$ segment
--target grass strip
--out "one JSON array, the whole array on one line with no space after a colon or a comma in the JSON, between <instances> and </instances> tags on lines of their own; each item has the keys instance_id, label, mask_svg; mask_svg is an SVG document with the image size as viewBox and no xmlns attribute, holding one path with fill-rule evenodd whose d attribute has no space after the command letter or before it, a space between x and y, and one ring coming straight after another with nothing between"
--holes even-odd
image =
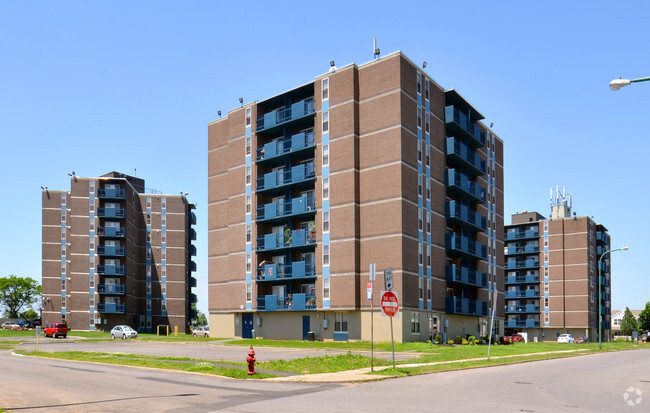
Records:
<instances>
[{"instance_id":1,"label":"grass strip","mask_svg":"<svg viewBox=\"0 0 650 413\"><path fill-rule=\"evenodd\" d=\"M318 357L310 357L291 360L287 361L283 360L275 360L255 364L261 369L276 370L304 374L310 374L327 373L359 369L366 367L370 367L371 361L369 357L348 352L347 354L333 355L329 355ZM390 362L379 359L375 361L375 365L386 365Z\"/></svg>"}]
</instances>

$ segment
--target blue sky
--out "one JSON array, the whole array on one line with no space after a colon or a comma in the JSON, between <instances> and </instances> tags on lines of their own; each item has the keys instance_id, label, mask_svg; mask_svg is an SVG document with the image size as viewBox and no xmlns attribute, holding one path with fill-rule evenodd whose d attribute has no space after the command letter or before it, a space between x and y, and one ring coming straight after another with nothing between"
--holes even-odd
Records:
<instances>
[{"instance_id":1,"label":"blue sky","mask_svg":"<svg viewBox=\"0 0 650 413\"><path fill-rule=\"evenodd\" d=\"M330 59L340 66L350 63L362 64L372 59L372 39L376 36L383 55L400 49L414 62L428 61L426 72L445 88L455 88L483 113L505 143L505 223L510 223L510 214L527 209L549 215L549 188L559 185L572 193L576 214L592 216L609 228L613 247L629 245L630 251L613 253L613 307L641 308L650 298L650 270L645 266L650 226L641 206L650 204L648 108L650 101L650 82L634 84L614 93L607 88L610 80L620 76L631 78L650 76L650 56L644 46L650 36L650 3L589 1L506 2L356 2L335 0L316 5L310 2L123 1L101 2L0 2L0 172L4 178L0 217L0 276L13 274L41 279L41 184L53 189L70 189L68 172L73 170L80 176L96 176L115 170L145 178L147 187L173 194L187 190L189 200L197 203L199 308L207 312L207 124L237 106L239 97L248 102L267 98L309 81L329 68Z\"/></svg>"}]
</instances>

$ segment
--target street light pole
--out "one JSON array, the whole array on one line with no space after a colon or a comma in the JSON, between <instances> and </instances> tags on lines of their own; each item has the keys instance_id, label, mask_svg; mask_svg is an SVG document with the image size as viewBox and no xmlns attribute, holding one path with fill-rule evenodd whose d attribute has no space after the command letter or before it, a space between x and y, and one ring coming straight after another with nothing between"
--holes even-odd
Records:
<instances>
[{"instance_id":1,"label":"street light pole","mask_svg":"<svg viewBox=\"0 0 650 413\"><path fill-rule=\"evenodd\" d=\"M602 313L601 315L602 307L602 293L601 288L602 266L602 260L606 254L610 254L613 252L623 250L628 250L629 248L628 246L624 246L624 247L616 249L609 250L604 252L600 257L598 263L598 324L599 332L598 330L599 347L602 351Z\"/></svg>"},{"instance_id":2,"label":"street light pole","mask_svg":"<svg viewBox=\"0 0 650 413\"><path fill-rule=\"evenodd\" d=\"M609 84L611 89L611 90L616 91L625 86L627 86L633 83L641 82L650 80L650 77L643 77L645 78L631 79L623 79L621 78L612 80Z\"/></svg>"}]
</instances>

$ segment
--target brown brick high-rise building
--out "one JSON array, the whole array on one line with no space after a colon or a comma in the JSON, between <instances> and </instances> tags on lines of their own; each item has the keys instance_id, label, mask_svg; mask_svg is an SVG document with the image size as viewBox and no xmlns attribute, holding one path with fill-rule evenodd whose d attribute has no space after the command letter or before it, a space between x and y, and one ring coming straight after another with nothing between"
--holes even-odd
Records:
<instances>
[{"instance_id":1,"label":"brown brick high-rise building","mask_svg":"<svg viewBox=\"0 0 650 413\"><path fill-rule=\"evenodd\" d=\"M260 102L243 105L209 126L209 307L212 335L223 337L231 336L298 339L370 340L371 301L366 298L370 263L376 263L378 277L374 284L373 305L377 316L384 269L393 268L394 288L400 299L400 317L394 320L396 341L423 341L438 333L448 337L488 334L493 298L497 300L496 332L503 332L503 142L479 121L484 117L456 91L443 89L399 51L363 65L349 65L316 77L314 81ZM390 339L388 319L374 317L374 338L385 341Z\"/></svg>"},{"instance_id":2,"label":"brown brick high-rise building","mask_svg":"<svg viewBox=\"0 0 650 413\"><path fill-rule=\"evenodd\" d=\"M536 336L539 340L554 341L559 334L569 333L576 337L586 337L592 340L598 340L598 285L598 262L603 253L610 249L610 238L606 228L589 217L571 215L571 206L568 196L557 194L552 199L552 216L549 220L536 212L524 212L512 215L512 223L505 228L506 316L506 334L526 332L531 340ZM608 340L611 327L611 286L610 253L602 258L601 298L602 302L601 309L603 339Z\"/></svg>"},{"instance_id":3,"label":"brown brick high-rise building","mask_svg":"<svg viewBox=\"0 0 650 413\"><path fill-rule=\"evenodd\" d=\"M197 252L191 241L197 238L192 227L196 222L192 204L182 195L165 195L158 193L145 193L144 180L116 172L112 172L97 178L84 178L75 176L73 171L70 191L54 191L44 188L42 199L42 253L43 323L66 321L73 330L106 331L118 324L127 324L142 332L155 332L158 325L166 325L185 333L196 313L191 307L197 300L190 288L196 287L196 278L190 273L197 270L191 258Z\"/></svg>"}]
</instances>

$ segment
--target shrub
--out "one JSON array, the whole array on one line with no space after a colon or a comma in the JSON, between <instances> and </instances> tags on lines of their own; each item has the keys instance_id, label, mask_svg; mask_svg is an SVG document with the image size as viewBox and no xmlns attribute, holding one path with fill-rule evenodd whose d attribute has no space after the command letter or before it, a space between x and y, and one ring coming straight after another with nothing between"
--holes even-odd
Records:
<instances>
[{"instance_id":1,"label":"shrub","mask_svg":"<svg viewBox=\"0 0 650 413\"><path fill-rule=\"evenodd\" d=\"M468 339L468 341L472 342L476 339L475 336L469 336Z\"/></svg>"},{"instance_id":2,"label":"shrub","mask_svg":"<svg viewBox=\"0 0 650 413\"><path fill-rule=\"evenodd\" d=\"M469 343L467 339L463 338L461 342L462 345L468 345L468 343Z\"/></svg>"},{"instance_id":3,"label":"shrub","mask_svg":"<svg viewBox=\"0 0 650 413\"><path fill-rule=\"evenodd\" d=\"M442 339L441 334L440 336L439 334L435 336L435 339L436 343L442 343Z\"/></svg>"},{"instance_id":4,"label":"shrub","mask_svg":"<svg viewBox=\"0 0 650 413\"><path fill-rule=\"evenodd\" d=\"M483 343L481 340L477 339L475 339L474 342L475 346L476 345Z\"/></svg>"},{"instance_id":5,"label":"shrub","mask_svg":"<svg viewBox=\"0 0 650 413\"><path fill-rule=\"evenodd\" d=\"M448 340L448 344L451 345L455 344L454 343L454 340L450 340L452 339Z\"/></svg>"},{"instance_id":6,"label":"shrub","mask_svg":"<svg viewBox=\"0 0 650 413\"><path fill-rule=\"evenodd\" d=\"M456 336L455 340L455 344L461 344L462 342L461 338L460 336Z\"/></svg>"}]
</instances>

